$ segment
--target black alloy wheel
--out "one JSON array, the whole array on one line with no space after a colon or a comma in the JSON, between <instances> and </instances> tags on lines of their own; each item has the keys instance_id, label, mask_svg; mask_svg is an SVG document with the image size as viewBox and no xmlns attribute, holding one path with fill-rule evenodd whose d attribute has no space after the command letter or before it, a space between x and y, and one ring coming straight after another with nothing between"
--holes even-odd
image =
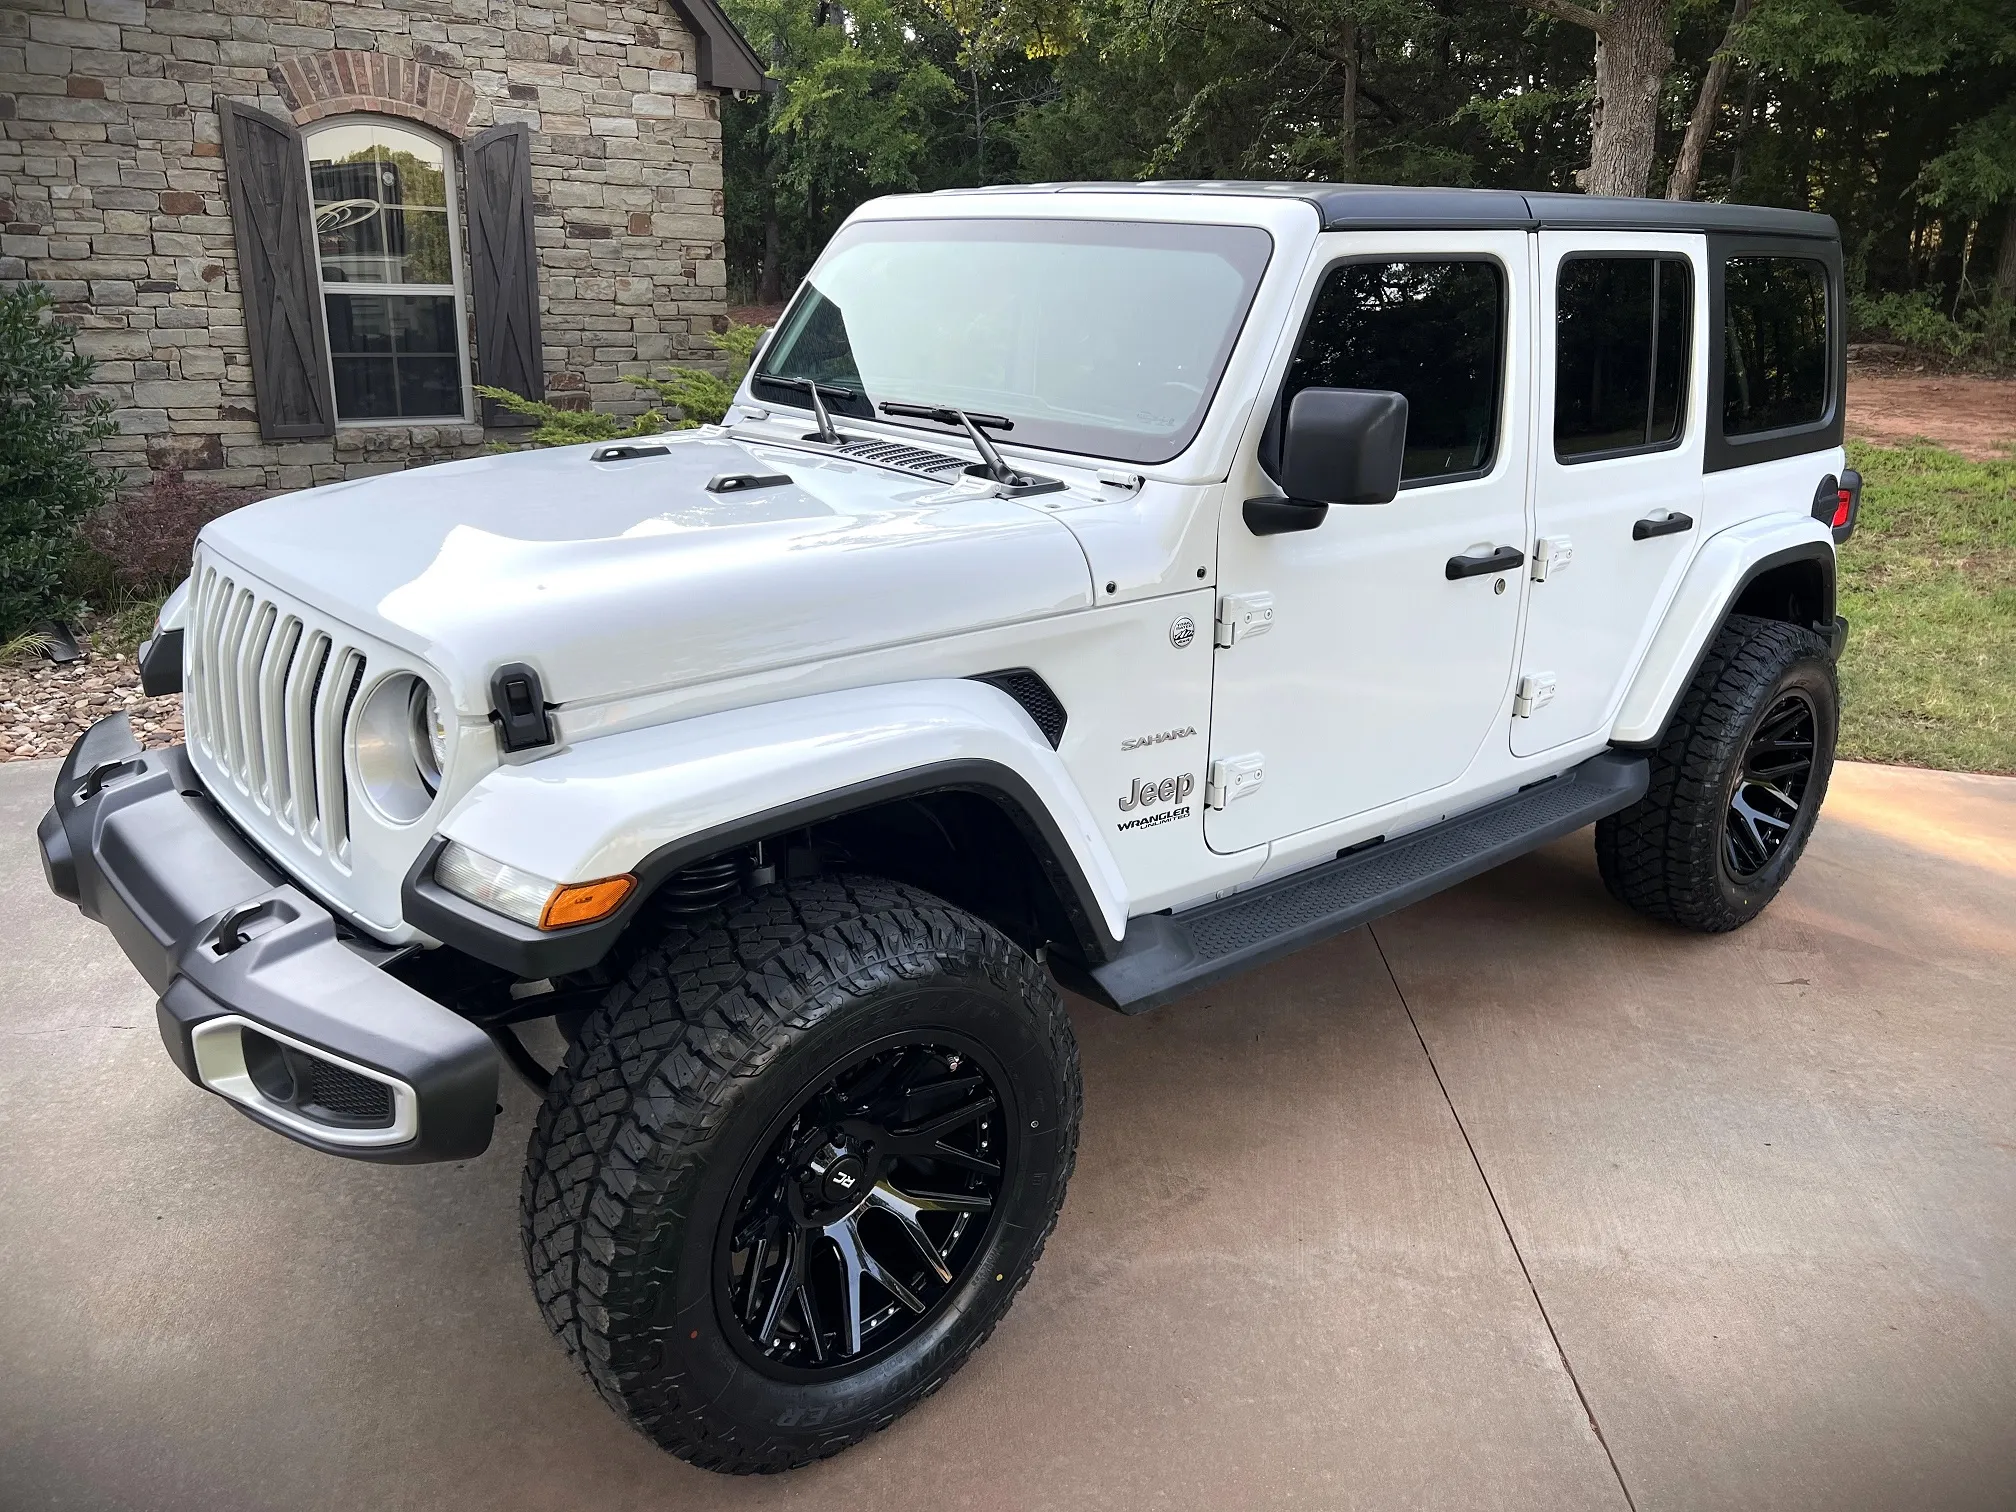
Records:
<instances>
[{"instance_id":1,"label":"black alloy wheel","mask_svg":"<svg viewBox=\"0 0 2016 1512\"><path fill-rule=\"evenodd\" d=\"M738 1183L717 1246L717 1295L731 1339L752 1364L789 1380L855 1372L910 1337L961 1282L983 1245L1003 1183L1002 1098L974 1046L900 1042L865 1052L800 1100Z\"/></svg>"},{"instance_id":2,"label":"black alloy wheel","mask_svg":"<svg viewBox=\"0 0 2016 1512\"><path fill-rule=\"evenodd\" d=\"M1730 793L1724 824L1723 861L1732 877L1746 881L1764 871L1796 828L1814 768L1818 742L1818 718L1810 698L1802 690L1785 691L1759 722L1748 743Z\"/></svg>"},{"instance_id":3,"label":"black alloy wheel","mask_svg":"<svg viewBox=\"0 0 2016 1512\"><path fill-rule=\"evenodd\" d=\"M989 924L916 887L872 877L839 875L762 888L669 920L579 1028L547 1094L529 1144L522 1208L528 1270L544 1317L602 1396L654 1442L697 1465L734 1473L769 1473L823 1458L880 1429L946 1383L1004 1316L1056 1224L1075 1156L1082 1092L1071 1020L1044 966Z\"/></svg>"}]
</instances>

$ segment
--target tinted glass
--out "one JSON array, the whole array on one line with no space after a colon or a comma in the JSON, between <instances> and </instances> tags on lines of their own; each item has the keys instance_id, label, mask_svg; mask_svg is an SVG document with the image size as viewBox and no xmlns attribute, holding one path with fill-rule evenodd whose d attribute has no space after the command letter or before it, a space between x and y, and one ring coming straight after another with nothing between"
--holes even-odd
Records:
<instances>
[{"instance_id":1,"label":"tinted glass","mask_svg":"<svg viewBox=\"0 0 2016 1512\"><path fill-rule=\"evenodd\" d=\"M809 377L850 391L851 398L827 401L836 413L868 416L874 403L891 401L949 406L1007 417L1008 441L1140 462L1167 461L1187 446L1199 427L1272 250L1271 238L1256 228L1083 222L982 220L862 223L843 230L787 315L755 376L753 391L767 402L804 407L804 391L766 381L773 377Z\"/></svg>"},{"instance_id":2,"label":"tinted glass","mask_svg":"<svg viewBox=\"0 0 2016 1512\"><path fill-rule=\"evenodd\" d=\"M337 413L344 420L460 417L464 411L455 330L456 308L453 296L330 293L325 298Z\"/></svg>"},{"instance_id":3,"label":"tinted glass","mask_svg":"<svg viewBox=\"0 0 2016 1512\"><path fill-rule=\"evenodd\" d=\"M1672 441L1681 430L1691 316L1691 274L1684 259L1631 257L1573 257L1562 262L1557 287L1555 445L1557 456L1571 458L1662 445Z\"/></svg>"},{"instance_id":4,"label":"tinted glass","mask_svg":"<svg viewBox=\"0 0 2016 1512\"><path fill-rule=\"evenodd\" d=\"M1489 261L1411 261L1344 264L1328 273L1283 385L1282 410L1303 387L1318 386L1398 391L1410 401L1402 480L1415 481L1486 471L1494 457L1506 327L1503 276L1497 264Z\"/></svg>"},{"instance_id":5,"label":"tinted glass","mask_svg":"<svg viewBox=\"0 0 2016 1512\"><path fill-rule=\"evenodd\" d=\"M1787 257L1729 258L1724 273L1723 427L1725 435L1743 435L1820 422L1826 411L1828 383L1827 298L1825 269L1818 260Z\"/></svg>"}]
</instances>

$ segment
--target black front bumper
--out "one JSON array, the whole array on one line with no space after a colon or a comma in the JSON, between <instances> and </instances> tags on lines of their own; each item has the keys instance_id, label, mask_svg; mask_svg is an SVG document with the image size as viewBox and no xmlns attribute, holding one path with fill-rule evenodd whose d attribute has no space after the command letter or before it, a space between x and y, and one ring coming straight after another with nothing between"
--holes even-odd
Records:
<instances>
[{"instance_id":1,"label":"black front bumper","mask_svg":"<svg viewBox=\"0 0 2016 1512\"><path fill-rule=\"evenodd\" d=\"M395 1164L455 1160L479 1155L488 1145L495 1115L499 1062L487 1033L381 970L384 948L345 939L331 913L292 885L239 835L212 804L181 746L143 753L122 714L99 721L77 742L58 774L54 804L37 829L44 868L51 889L103 924L160 997L157 1016L167 1050L183 1073L274 1131L328 1153Z\"/></svg>"}]
</instances>

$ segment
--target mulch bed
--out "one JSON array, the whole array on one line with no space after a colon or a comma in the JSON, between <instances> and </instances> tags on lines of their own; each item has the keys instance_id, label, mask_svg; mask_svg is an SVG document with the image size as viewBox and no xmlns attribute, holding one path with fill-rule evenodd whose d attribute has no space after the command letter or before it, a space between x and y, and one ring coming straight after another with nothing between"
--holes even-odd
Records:
<instances>
[{"instance_id":1,"label":"mulch bed","mask_svg":"<svg viewBox=\"0 0 2016 1512\"><path fill-rule=\"evenodd\" d=\"M89 725L108 714L125 711L142 746L156 748L183 740L181 701L177 694L151 699L141 693L137 666L132 657L95 651L69 664L53 664L35 655L0 663L0 762L62 757Z\"/></svg>"}]
</instances>

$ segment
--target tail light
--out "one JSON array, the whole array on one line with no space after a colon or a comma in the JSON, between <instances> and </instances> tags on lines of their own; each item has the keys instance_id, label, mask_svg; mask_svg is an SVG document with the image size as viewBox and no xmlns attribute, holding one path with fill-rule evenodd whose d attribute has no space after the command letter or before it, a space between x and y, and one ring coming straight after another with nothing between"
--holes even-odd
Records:
<instances>
[{"instance_id":1,"label":"tail light","mask_svg":"<svg viewBox=\"0 0 2016 1512\"><path fill-rule=\"evenodd\" d=\"M1817 488L1812 508L1812 516L1828 526L1837 545L1844 543L1853 534L1859 513L1862 478L1858 471L1846 468L1838 479L1831 475L1824 477Z\"/></svg>"}]
</instances>

